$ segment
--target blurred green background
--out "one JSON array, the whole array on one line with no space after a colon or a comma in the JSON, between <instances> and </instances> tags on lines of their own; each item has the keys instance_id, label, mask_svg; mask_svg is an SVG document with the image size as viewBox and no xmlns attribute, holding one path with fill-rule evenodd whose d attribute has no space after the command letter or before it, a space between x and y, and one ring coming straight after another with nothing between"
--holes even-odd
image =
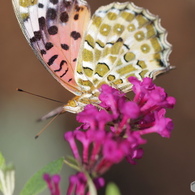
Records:
<instances>
[{"instance_id":1,"label":"blurred green background","mask_svg":"<svg viewBox=\"0 0 195 195\"><path fill-rule=\"evenodd\" d=\"M149 9L153 14L159 15L162 20L162 25L169 31L168 40L173 46L173 51L170 57L170 63L177 68L158 78L155 83L165 88L168 94L177 98L177 104L174 110L168 111L168 116L174 119L175 127L171 139L166 139L156 135L149 135L144 137L148 139L148 144L143 146L145 151L143 159L139 160L137 165L133 166L125 162L115 166L105 175L107 181L112 180L118 184L123 195L180 195L193 194L190 190L190 183L195 180L195 87L194 83L195 67L195 0L135 0L134 3L139 6ZM72 130L77 126L74 114L67 113L57 118L36 141L34 137L38 131L44 127L45 122L37 123L36 119L59 105L59 104L17 92L14 89L18 87L26 90L62 101L67 102L73 95L58 84L39 62L24 38L15 17L12 7L11 1L5 1L1 0L0 9L0 64L1 68L0 75L0 150L9 162L13 162L16 168L16 187L15 194L19 194L22 187L31 175L46 164L60 157L71 153L67 144L64 140L63 135L65 131ZM72 173L66 165L63 169L63 179L60 186L64 189L64 195L68 180L68 176ZM112 0L103 0L93 1L89 1L93 13L99 6L107 4L112 2ZM47 191L41 194L49 194Z\"/></svg>"}]
</instances>

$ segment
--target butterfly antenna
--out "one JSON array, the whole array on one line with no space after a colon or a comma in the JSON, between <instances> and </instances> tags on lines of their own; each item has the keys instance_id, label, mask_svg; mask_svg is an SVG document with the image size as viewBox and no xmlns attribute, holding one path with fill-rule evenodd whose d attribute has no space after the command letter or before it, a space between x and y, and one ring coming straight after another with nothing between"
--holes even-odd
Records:
<instances>
[{"instance_id":1,"label":"butterfly antenna","mask_svg":"<svg viewBox=\"0 0 195 195\"><path fill-rule=\"evenodd\" d=\"M43 127L40 131L35 137L36 140L47 128L59 115L61 113L59 113L53 117L45 126L46 127Z\"/></svg>"},{"instance_id":2,"label":"butterfly antenna","mask_svg":"<svg viewBox=\"0 0 195 195\"><path fill-rule=\"evenodd\" d=\"M65 103L51 98L50 98L36 94L23 90L19 88L16 88L17 91L26 93L27 94L28 94L38 97L52 101L60 103Z\"/></svg>"}]
</instances>

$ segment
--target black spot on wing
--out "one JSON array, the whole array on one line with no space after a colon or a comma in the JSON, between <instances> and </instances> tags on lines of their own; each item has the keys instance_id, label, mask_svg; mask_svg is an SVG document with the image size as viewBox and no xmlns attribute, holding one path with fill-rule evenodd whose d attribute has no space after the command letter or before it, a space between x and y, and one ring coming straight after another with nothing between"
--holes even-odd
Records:
<instances>
[{"instance_id":1,"label":"black spot on wing","mask_svg":"<svg viewBox=\"0 0 195 195\"><path fill-rule=\"evenodd\" d=\"M65 62L66 64L68 63L64 60L62 60L60 64L60 66L64 64Z\"/></svg>"},{"instance_id":2,"label":"black spot on wing","mask_svg":"<svg viewBox=\"0 0 195 195\"><path fill-rule=\"evenodd\" d=\"M79 39L80 37L81 39L81 34L79 32L73 31L71 33L71 37L75 40Z\"/></svg>"},{"instance_id":3,"label":"black spot on wing","mask_svg":"<svg viewBox=\"0 0 195 195\"><path fill-rule=\"evenodd\" d=\"M45 6L41 3L39 3L38 6L39 8L43 8Z\"/></svg>"},{"instance_id":4,"label":"black spot on wing","mask_svg":"<svg viewBox=\"0 0 195 195\"><path fill-rule=\"evenodd\" d=\"M74 19L74 20L78 20L79 18L79 14L75 14Z\"/></svg>"},{"instance_id":5,"label":"black spot on wing","mask_svg":"<svg viewBox=\"0 0 195 195\"><path fill-rule=\"evenodd\" d=\"M73 59L73 62L76 62L77 60L77 58Z\"/></svg>"},{"instance_id":6,"label":"black spot on wing","mask_svg":"<svg viewBox=\"0 0 195 195\"><path fill-rule=\"evenodd\" d=\"M38 19L39 24L41 30L42 29L45 27L46 23L46 22L44 17L41 17L39 18Z\"/></svg>"},{"instance_id":7,"label":"black spot on wing","mask_svg":"<svg viewBox=\"0 0 195 195\"><path fill-rule=\"evenodd\" d=\"M58 72L62 70L62 66L63 66L65 62L66 64L68 63L64 60L62 60L60 64L60 68L55 70L54 71L54 72Z\"/></svg>"},{"instance_id":8,"label":"black spot on wing","mask_svg":"<svg viewBox=\"0 0 195 195\"><path fill-rule=\"evenodd\" d=\"M139 61L138 59L136 65L140 67L141 68L142 68L139 63L140 63L140 59Z\"/></svg>"},{"instance_id":9,"label":"black spot on wing","mask_svg":"<svg viewBox=\"0 0 195 195\"><path fill-rule=\"evenodd\" d=\"M72 79L71 77L68 81L68 82L72 81Z\"/></svg>"},{"instance_id":10,"label":"black spot on wing","mask_svg":"<svg viewBox=\"0 0 195 195\"><path fill-rule=\"evenodd\" d=\"M129 50L130 50L129 46L125 44L122 44Z\"/></svg>"},{"instance_id":11,"label":"black spot on wing","mask_svg":"<svg viewBox=\"0 0 195 195\"><path fill-rule=\"evenodd\" d=\"M123 42L123 40L120 36L116 42Z\"/></svg>"},{"instance_id":12,"label":"black spot on wing","mask_svg":"<svg viewBox=\"0 0 195 195\"><path fill-rule=\"evenodd\" d=\"M69 50L69 46L66 44L61 44L62 49L67 50Z\"/></svg>"},{"instance_id":13,"label":"black spot on wing","mask_svg":"<svg viewBox=\"0 0 195 195\"><path fill-rule=\"evenodd\" d=\"M71 6L71 2L66 0L63 0L64 7L67 8Z\"/></svg>"},{"instance_id":14,"label":"black spot on wing","mask_svg":"<svg viewBox=\"0 0 195 195\"><path fill-rule=\"evenodd\" d=\"M102 46L99 42L96 42L97 45L99 45L99 47L104 48L106 46ZM87 43L89 42L86 40L84 40L88 42Z\"/></svg>"},{"instance_id":15,"label":"black spot on wing","mask_svg":"<svg viewBox=\"0 0 195 195\"><path fill-rule=\"evenodd\" d=\"M42 56L43 55L46 54L46 51L42 49L40 52Z\"/></svg>"},{"instance_id":16,"label":"black spot on wing","mask_svg":"<svg viewBox=\"0 0 195 195\"><path fill-rule=\"evenodd\" d=\"M30 42L33 43L40 40L42 37L41 31L34 31L34 36L30 38Z\"/></svg>"},{"instance_id":17,"label":"black spot on wing","mask_svg":"<svg viewBox=\"0 0 195 195\"><path fill-rule=\"evenodd\" d=\"M92 48L93 48L95 47L91 44L89 44L91 43L87 40L84 41Z\"/></svg>"},{"instance_id":18,"label":"black spot on wing","mask_svg":"<svg viewBox=\"0 0 195 195\"><path fill-rule=\"evenodd\" d=\"M50 35L54 35L58 33L58 27L56 26L52 26L48 28L48 32Z\"/></svg>"},{"instance_id":19,"label":"black spot on wing","mask_svg":"<svg viewBox=\"0 0 195 195\"><path fill-rule=\"evenodd\" d=\"M68 16L67 12L63 12L60 14L60 18L61 22L65 23L68 22L69 18L69 14Z\"/></svg>"},{"instance_id":20,"label":"black spot on wing","mask_svg":"<svg viewBox=\"0 0 195 195\"><path fill-rule=\"evenodd\" d=\"M45 49L48 50L50 50L53 46L54 45L50 42L47 42L45 45Z\"/></svg>"},{"instance_id":21,"label":"black spot on wing","mask_svg":"<svg viewBox=\"0 0 195 195\"><path fill-rule=\"evenodd\" d=\"M58 0L50 0L51 3L56 4L58 3Z\"/></svg>"},{"instance_id":22,"label":"black spot on wing","mask_svg":"<svg viewBox=\"0 0 195 195\"><path fill-rule=\"evenodd\" d=\"M52 20L56 19L57 14L55 9L51 8L50 7L47 11L46 16L47 18Z\"/></svg>"},{"instance_id":23,"label":"black spot on wing","mask_svg":"<svg viewBox=\"0 0 195 195\"><path fill-rule=\"evenodd\" d=\"M37 41L41 39L42 38L42 34L41 31L34 31L34 36Z\"/></svg>"},{"instance_id":24,"label":"black spot on wing","mask_svg":"<svg viewBox=\"0 0 195 195\"><path fill-rule=\"evenodd\" d=\"M68 67L65 71L60 77L61 78L66 75L67 71L68 73ZM69 81L68 80L68 82L69 82Z\"/></svg>"},{"instance_id":25,"label":"black spot on wing","mask_svg":"<svg viewBox=\"0 0 195 195\"><path fill-rule=\"evenodd\" d=\"M114 45L114 43L112 42L107 42L106 45Z\"/></svg>"},{"instance_id":26,"label":"black spot on wing","mask_svg":"<svg viewBox=\"0 0 195 195\"><path fill-rule=\"evenodd\" d=\"M54 45L50 42L47 42L45 45L46 50L50 50L53 46Z\"/></svg>"},{"instance_id":27,"label":"black spot on wing","mask_svg":"<svg viewBox=\"0 0 195 195\"><path fill-rule=\"evenodd\" d=\"M158 59L157 61L161 67L165 67L165 65L162 60Z\"/></svg>"},{"instance_id":28,"label":"black spot on wing","mask_svg":"<svg viewBox=\"0 0 195 195\"><path fill-rule=\"evenodd\" d=\"M78 13L79 12L81 8L81 6L80 8L77 4L75 7L75 9Z\"/></svg>"},{"instance_id":29,"label":"black spot on wing","mask_svg":"<svg viewBox=\"0 0 195 195\"><path fill-rule=\"evenodd\" d=\"M50 66L51 66L56 59L57 59L58 55L53 55L55 56L52 56L49 60L47 64Z\"/></svg>"},{"instance_id":30,"label":"black spot on wing","mask_svg":"<svg viewBox=\"0 0 195 195\"><path fill-rule=\"evenodd\" d=\"M33 38L30 38L30 42L32 43L36 42L36 38L35 37L31 37Z\"/></svg>"},{"instance_id":31,"label":"black spot on wing","mask_svg":"<svg viewBox=\"0 0 195 195\"><path fill-rule=\"evenodd\" d=\"M23 20L23 22L25 22L29 20L29 16L26 16Z\"/></svg>"}]
</instances>

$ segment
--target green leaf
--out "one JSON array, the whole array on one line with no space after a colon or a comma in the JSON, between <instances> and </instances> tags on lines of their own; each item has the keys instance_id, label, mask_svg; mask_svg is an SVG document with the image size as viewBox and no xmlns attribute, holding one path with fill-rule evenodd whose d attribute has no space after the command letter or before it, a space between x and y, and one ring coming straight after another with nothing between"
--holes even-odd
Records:
<instances>
[{"instance_id":1,"label":"green leaf","mask_svg":"<svg viewBox=\"0 0 195 195\"><path fill-rule=\"evenodd\" d=\"M2 153L0 152L0 169L3 169L4 166L5 166L5 159ZM0 190L2 190L2 185L0 181ZM2 170L3 171L3 170Z\"/></svg>"},{"instance_id":2,"label":"green leaf","mask_svg":"<svg viewBox=\"0 0 195 195\"><path fill-rule=\"evenodd\" d=\"M5 167L5 159L1 152L0 153L0 167L1 169L4 165Z\"/></svg>"},{"instance_id":3,"label":"green leaf","mask_svg":"<svg viewBox=\"0 0 195 195\"><path fill-rule=\"evenodd\" d=\"M121 194L118 187L115 183L110 182L107 186L106 189L106 195L121 195Z\"/></svg>"},{"instance_id":4,"label":"green leaf","mask_svg":"<svg viewBox=\"0 0 195 195\"><path fill-rule=\"evenodd\" d=\"M43 174L46 173L53 175L54 174L58 174L62 168L63 163L64 159L65 158L61 158L57 160L50 163L33 175L25 185L20 194L21 195L35 195L39 193L45 189L46 187L46 183L43 179Z\"/></svg>"}]
</instances>

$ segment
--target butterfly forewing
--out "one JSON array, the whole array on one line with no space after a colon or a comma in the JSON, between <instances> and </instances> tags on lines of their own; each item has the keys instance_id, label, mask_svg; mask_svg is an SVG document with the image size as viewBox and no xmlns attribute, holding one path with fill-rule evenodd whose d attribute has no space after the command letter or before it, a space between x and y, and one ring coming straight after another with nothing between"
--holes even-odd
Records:
<instances>
[{"instance_id":1,"label":"butterfly forewing","mask_svg":"<svg viewBox=\"0 0 195 195\"><path fill-rule=\"evenodd\" d=\"M171 45L166 40L167 33L164 28L161 27L159 19L148 11L142 8L135 6L133 3L128 2L124 3L114 3L101 7L96 11L91 20L87 31L82 51L78 61L76 76L77 82L81 87L83 91L88 91L89 94L94 89L100 88L101 84L106 83L127 93L131 88L131 84L126 80L130 76L135 76L140 79L144 77L148 77L155 78L157 74L164 72L169 69L168 57L171 50Z\"/></svg>"},{"instance_id":2,"label":"butterfly forewing","mask_svg":"<svg viewBox=\"0 0 195 195\"><path fill-rule=\"evenodd\" d=\"M21 28L27 40L32 47L35 53L39 58L48 71L53 75L56 80L62 84L65 88L69 90L76 95L80 95L81 91L80 87L76 84L74 76L75 68L80 46L82 42L84 34L90 18L90 11L88 6L86 2L82 0L16 0L12 0L18 20L21 26Z\"/></svg>"}]
</instances>

